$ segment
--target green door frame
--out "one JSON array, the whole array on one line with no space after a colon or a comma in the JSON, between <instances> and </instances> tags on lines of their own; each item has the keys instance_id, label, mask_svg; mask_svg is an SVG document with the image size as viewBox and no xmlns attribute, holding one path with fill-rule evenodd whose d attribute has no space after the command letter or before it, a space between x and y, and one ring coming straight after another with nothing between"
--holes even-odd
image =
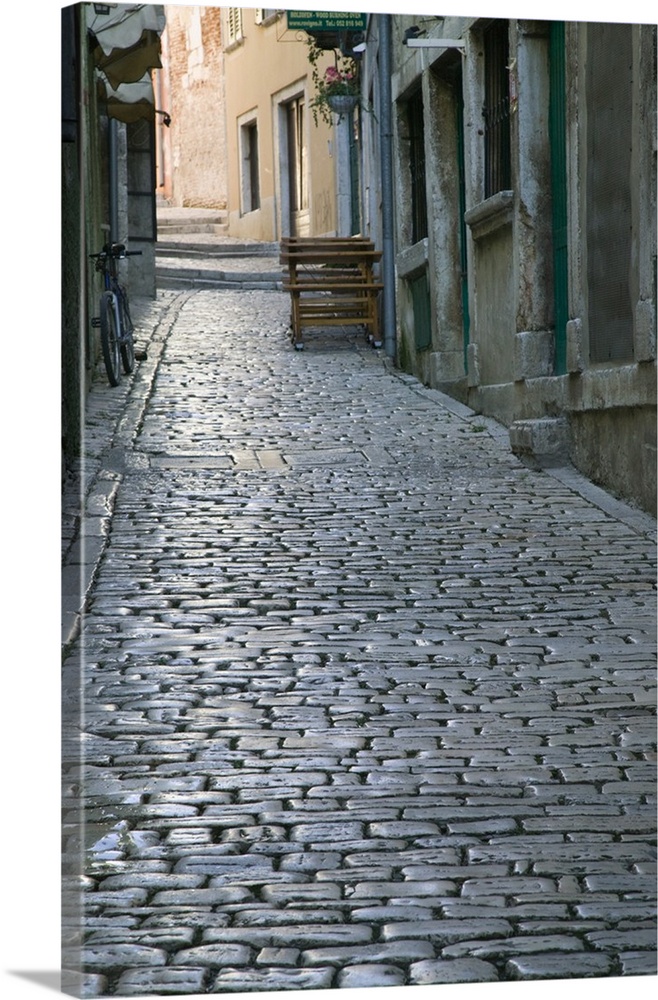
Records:
<instances>
[{"instance_id":1,"label":"green door frame","mask_svg":"<svg viewBox=\"0 0 658 1000\"><path fill-rule=\"evenodd\" d=\"M361 229L359 194L360 183L359 176L359 148L355 128L357 127L354 112L348 112L349 140L350 172L350 195L351 217L351 235L357 235Z\"/></svg>"},{"instance_id":2,"label":"green door frame","mask_svg":"<svg viewBox=\"0 0 658 1000\"><path fill-rule=\"evenodd\" d=\"M567 222L568 217L566 135L565 22L550 22L550 73L549 128L552 196L552 223L554 282L554 313L555 329L554 374L559 375L566 374L566 327L568 320L568 245Z\"/></svg>"},{"instance_id":3,"label":"green door frame","mask_svg":"<svg viewBox=\"0 0 658 1000\"><path fill-rule=\"evenodd\" d=\"M461 67L454 84L456 99L456 126L459 202L459 224L460 270L462 313L464 372L468 373L468 350L470 330L467 247L467 229L465 220L466 202L466 189L464 135L464 102Z\"/></svg>"}]
</instances>

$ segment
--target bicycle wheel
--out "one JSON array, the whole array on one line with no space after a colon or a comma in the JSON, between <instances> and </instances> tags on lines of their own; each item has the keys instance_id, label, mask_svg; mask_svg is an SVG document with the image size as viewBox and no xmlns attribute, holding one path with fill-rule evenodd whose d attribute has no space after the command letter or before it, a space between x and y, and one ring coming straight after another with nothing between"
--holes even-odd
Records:
<instances>
[{"instance_id":1,"label":"bicycle wheel","mask_svg":"<svg viewBox=\"0 0 658 1000\"><path fill-rule=\"evenodd\" d=\"M121 357L123 365L123 369L126 374L132 373L134 369L135 361L133 334L133 325L130 315L127 296L123 287L118 294L119 308L122 326L120 345Z\"/></svg>"},{"instance_id":2,"label":"bicycle wheel","mask_svg":"<svg viewBox=\"0 0 658 1000\"><path fill-rule=\"evenodd\" d=\"M102 352L108 379L111 386L118 386L120 379L120 356L114 293L107 291L102 294L100 302L100 328Z\"/></svg>"}]
</instances>

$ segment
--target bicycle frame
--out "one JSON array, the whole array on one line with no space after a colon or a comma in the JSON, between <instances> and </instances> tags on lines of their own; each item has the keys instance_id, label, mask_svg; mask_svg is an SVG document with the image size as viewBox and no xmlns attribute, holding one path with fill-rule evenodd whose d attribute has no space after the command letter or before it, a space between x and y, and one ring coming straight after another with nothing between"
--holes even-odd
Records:
<instances>
[{"instance_id":1,"label":"bicycle frame","mask_svg":"<svg viewBox=\"0 0 658 1000\"><path fill-rule=\"evenodd\" d=\"M125 374L133 372L135 359L133 339L133 325L130 316L127 293L118 280L117 261L128 256L141 255L141 251L127 251L123 244L105 244L100 253L88 255L95 261L95 267L103 276L103 292L101 296L101 304L100 316L92 319L92 325L101 327L101 342L105 364L110 384L115 386L119 383L120 363L121 358Z\"/></svg>"}]
</instances>

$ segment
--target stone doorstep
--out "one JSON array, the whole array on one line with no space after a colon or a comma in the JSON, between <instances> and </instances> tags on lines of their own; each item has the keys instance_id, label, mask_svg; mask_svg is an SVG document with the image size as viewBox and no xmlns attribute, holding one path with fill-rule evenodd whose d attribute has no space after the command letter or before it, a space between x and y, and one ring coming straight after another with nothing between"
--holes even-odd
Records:
<instances>
[{"instance_id":1,"label":"stone doorstep","mask_svg":"<svg viewBox=\"0 0 658 1000\"><path fill-rule=\"evenodd\" d=\"M568 421L564 418L538 418L540 419L518 420L513 422L509 428L509 438L512 451L516 456L532 458L541 461L562 459L566 457L568 448Z\"/></svg>"}]
</instances>

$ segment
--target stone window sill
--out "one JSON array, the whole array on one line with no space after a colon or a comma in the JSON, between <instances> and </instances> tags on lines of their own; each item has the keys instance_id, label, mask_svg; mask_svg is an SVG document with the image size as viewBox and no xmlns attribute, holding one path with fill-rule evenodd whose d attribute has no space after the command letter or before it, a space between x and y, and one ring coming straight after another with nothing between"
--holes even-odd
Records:
<instances>
[{"instance_id":1,"label":"stone window sill","mask_svg":"<svg viewBox=\"0 0 658 1000\"><path fill-rule=\"evenodd\" d=\"M473 238L477 240L487 236L501 228L511 224L513 215L514 191L501 191L475 206L464 214L465 223L470 227Z\"/></svg>"},{"instance_id":2,"label":"stone window sill","mask_svg":"<svg viewBox=\"0 0 658 1000\"><path fill-rule=\"evenodd\" d=\"M404 249L397 254L396 262L398 274L402 278L408 278L423 270L426 266L428 261L428 238L422 240Z\"/></svg>"},{"instance_id":3,"label":"stone window sill","mask_svg":"<svg viewBox=\"0 0 658 1000\"><path fill-rule=\"evenodd\" d=\"M238 37L233 39L226 44L224 48L224 53L229 53L236 50L244 44L245 37L241 35Z\"/></svg>"}]
</instances>

